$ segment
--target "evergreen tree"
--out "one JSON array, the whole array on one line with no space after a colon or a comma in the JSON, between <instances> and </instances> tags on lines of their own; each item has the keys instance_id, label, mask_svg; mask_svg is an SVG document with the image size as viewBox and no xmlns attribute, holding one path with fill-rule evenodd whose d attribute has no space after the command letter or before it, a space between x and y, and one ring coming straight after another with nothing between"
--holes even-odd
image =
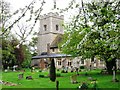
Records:
<instances>
[{"instance_id":1,"label":"evergreen tree","mask_svg":"<svg viewBox=\"0 0 120 90\"><path fill-rule=\"evenodd\" d=\"M55 66L54 59L51 60L50 71L50 80L54 82L56 79L56 71Z\"/></svg>"}]
</instances>

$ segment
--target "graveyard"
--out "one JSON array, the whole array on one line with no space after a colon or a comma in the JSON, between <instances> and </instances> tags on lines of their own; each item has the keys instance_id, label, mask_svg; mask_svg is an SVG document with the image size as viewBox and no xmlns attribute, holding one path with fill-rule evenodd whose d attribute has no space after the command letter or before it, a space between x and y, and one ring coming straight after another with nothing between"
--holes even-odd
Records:
<instances>
[{"instance_id":1,"label":"graveyard","mask_svg":"<svg viewBox=\"0 0 120 90\"><path fill-rule=\"evenodd\" d=\"M119 90L120 88L120 29L120 13L119 15L120 1L118 0L66 0L70 2L60 0L25 0L19 3L18 4L22 4L27 1L25 7L21 6L17 9L17 4L13 5L16 10L12 10L11 4L13 4L13 1L17 3L16 0L2 0L0 3L1 8L0 17L0 50L1 68L0 85L0 89L4 90L9 89L13 90L19 89L46 89L57 90L62 89L69 90L73 89L78 90L90 90L88 89L97 90Z\"/></svg>"},{"instance_id":2,"label":"graveyard","mask_svg":"<svg viewBox=\"0 0 120 90\"><path fill-rule=\"evenodd\" d=\"M41 71L38 70L40 69L35 69L35 71L31 72L30 69L26 69L24 70L16 71L12 71L2 72L2 88L56 88L56 81L60 81L59 82L59 83L58 87L61 88L74 88L76 89L84 83L89 87L87 88L93 88L95 85L96 82L96 86L97 88L116 89L114 90L120 89L120 82L114 82L112 81L113 75L101 74L101 70L97 69L99 70L84 71L78 72L78 74L75 72L60 73L62 72L60 71L56 71L56 80L55 82L50 81L49 74L49 70ZM120 71L117 71L116 77L118 81L119 79L120 81ZM72 82L71 77L72 76L77 76L74 78L76 82L74 83ZM18 75L23 74L23 76L21 77Z\"/></svg>"}]
</instances>

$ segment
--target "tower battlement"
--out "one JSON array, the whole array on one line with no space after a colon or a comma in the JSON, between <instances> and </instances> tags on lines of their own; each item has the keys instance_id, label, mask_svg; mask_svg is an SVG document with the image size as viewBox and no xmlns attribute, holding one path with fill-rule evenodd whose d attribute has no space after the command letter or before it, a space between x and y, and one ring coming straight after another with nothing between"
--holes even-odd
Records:
<instances>
[{"instance_id":1,"label":"tower battlement","mask_svg":"<svg viewBox=\"0 0 120 90\"><path fill-rule=\"evenodd\" d=\"M55 13L51 12L47 14L45 14L40 16L40 19L43 19L51 17L59 18L60 19L64 19L64 15L61 15L56 12Z\"/></svg>"}]
</instances>

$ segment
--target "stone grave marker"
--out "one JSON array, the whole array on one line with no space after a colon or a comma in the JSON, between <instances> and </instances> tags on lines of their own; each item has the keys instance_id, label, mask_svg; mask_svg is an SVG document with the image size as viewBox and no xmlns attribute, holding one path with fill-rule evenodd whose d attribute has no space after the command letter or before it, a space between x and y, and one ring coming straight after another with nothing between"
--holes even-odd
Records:
<instances>
[{"instance_id":1,"label":"stone grave marker","mask_svg":"<svg viewBox=\"0 0 120 90\"><path fill-rule=\"evenodd\" d=\"M13 71L16 71L16 68L19 66L15 65L13 67Z\"/></svg>"},{"instance_id":2,"label":"stone grave marker","mask_svg":"<svg viewBox=\"0 0 120 90\"><path fill-rule=\"evenodd\" d=\"M22 73L23 74L18 74L18 79L23 79L24 74Z\"/></svg>"},{"instance_id":3,"label":"stone grave marker","mask_svg":"<svg viewBox=\"0 0 120 90\"><path fill-rule=\"evenodd\" d=\"M71 83L76 84L74 83L78 83L77 80L77 75L72 75L71 77L70 75Z\"/></svg>"},{"instance_id":4,"label":"stone grave marker","mask_svg":"<svg viewBox=\"0 0 120 90\"><path fill-rule=\"evenodd\" d=\"M32 76L27 76L26 79L29 80L33 80Z\"/></svg>"},{"instance_id":5,"label":"stone grave marker","mask_svg":"<svg viewBox=\"0 0 120 90\"><path fill-rule=\"evenodd\" d=\"M115 82L119 82L119 80L117 80L116 75L116 70L114 65L112 69L113 71L113 77L112 81Z\"/></svg>"},{"instance_id":6,"label":"stone grave marker","mask_svg":"<svg viewBox=\"0 0 120 90\"><path fill-rule=\"evenodd\" d=\"M116 77L115 72L115 67L114 65L112 69L113 71L113 79L112 79L114 82Z\"/></svg>"}]
</instances>

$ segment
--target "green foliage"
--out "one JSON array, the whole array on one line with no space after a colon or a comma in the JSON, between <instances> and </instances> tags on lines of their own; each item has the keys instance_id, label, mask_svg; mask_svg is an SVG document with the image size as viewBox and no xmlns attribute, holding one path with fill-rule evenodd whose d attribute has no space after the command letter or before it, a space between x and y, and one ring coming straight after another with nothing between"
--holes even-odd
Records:
<instances>
[{"instance_id":1,"label":"green foliage","mask_svg":"<svg viewBox=\"0 0 120 90\"><path fill-rule=\"evenodd\" d=\"M10 14L9 11L10 11L9 8L10 10L9 3L3 0L1 1L0 2L0 8L1 12L0 13L0 17L3 17L1 18L0 19L0 23L2 20L2 24L5 24L1 26L6 26L3 28L5 28L3 32L2 31L1 35L7 34L6 33L9 29L11 30L15 25L17 23L26 16L27 17L26 19L24 18L25 21L24 24L30 22L30 21L33 22L30 26L30 31L29 29L30 33L31 33L34 28L36 24L39 19L41 12L43 9L43 7L46 2L44 0L40 1L38 1L34 0L29 3L30 4L22 8L18 9L17 10L12 13L14 14ZM40 3L40 7L37 8L35 7L37 3ZM12 23L11 20L13 16L17 16L15 20L12 20ZM20 14L19 16L18 18L18 14Z\"/></svg>"},{"instance_id":2,"label":"green foliage","mask_svg":"<svg viewBox=\"0 0 120 90\"><path fill-rule=\"evenodd\" d=\"M81 56L84 58L89 58L97 56L106 61L110 61L115 58L120 58L120 29L119 31L120 25L120 19L119 21L120 15L119 17L120 10L119 12L120 5L120 1L116 0L112 1L103 1L99 2L99 1L87 3L82 3L82 9L78 9L80 10L78 14L73 18L72 22L67 25L66 27L67 29L64 36L66 39L63 40L61 47L62 47L61 49L64 53L71 54L74 56Z\"/></svg>"},{"instance_id":3,"label":"green foliage","mask_svg":"<svg viewBox=\"0 0 120 90\"><path fill-rule=\"evenodd\" d=\"M45 76L40 74L40 75L38 76L43 78Z\"/></svg>"},{"instance_id":4,"label":"green foliage","mask_svg":"<svg viewBox=\"0 0 120 90\"><path fill-rule=\"evenodd\" d=\"M15 65L14 64L16 59L14 53L14 48L12 46L11 42L8 40L4 38L2 38L2 60L3 68L6 69L8 65L9 66Z\"/></svg>"},{"instance_id":5,"label":"green foliage","mask_svg":"<svg viewBox=\"0 0 120 90\"><path fill-rule=\"evenodd\" d=\"M19 43L18 44L19 41L18 40L13 38L11 39L8 37L4 38L2 38L2 61L3 67L4 69L8 67L7 66L11 67L16 64L20 66L22 65L24 67L28 67L29 66L31 61L31 57L32 57L30 52L28 48L26 48L28 47L24 45L20 45L18 48L16 47Z\"/></svg>"},{"instance_id":6,"label":"green foliage","mask_svg":"<svg viewBox=\"0 0 120 90\"><path fill-rule=\"evenodd\" d=\"M85 67L84 66L80 66L80 69L85 69Z\"/></svg>"},{"instance_id":7,"label":"green foliage","mask_svg":"<svg viewBox=\"0 0 120 90\"><path fill-rule=\"evenodd\" d=\"M56 77L61 77L61 74L60 73L56 73Z\"/></svg>"},{"instance_id":8,"label":"green foliage","mask_svg":"<svg viewBox=\"0 0 120 90\"><path fill-rule=\"evenodd\" d=\"M88 89L88 84L84 82L83 82L80 88L81 90L84 89L82 90L87 89Z\"/></svg>"},{"instance_id":9,"label":"green foliage","mask_svg":"<svg viewBox=\"0 0 120 90\"><path fill-rule=\"evenodd\" d=\"M54 82L56 79L56 71L55 66L54 59L51 60L50 71L50 80Z\"/></svg>"},{"instance_id":10,"label":"green foliage","mask_svg":"<svg viewBox=\"0 0 120 90\"><path fill-rule=\"evenodd\" d=\"M10 3L9 3L5 1L0 1L0 11L1 9L0 14L0 22L2 23L3 27L8 19L9 17L10 19Z\"/></svg>"},{"instance_id":11,"label":"green foliage","mask_svg":"<svg viewBox=\"0 0 120 90\"><path fill-rule=\"evenodd\" d=\"M24 60L22 64L22 67L26 67L26 68L30 67L31 61L32 56L27 46L24 45L23 48L24 56Z\"/></svg>"},{"instance_id":12,"label":"green foliage","mask_svg":"<svg viewBox=\"0 0 120 90\"><path fill-rule=\"evenodd\" d=\"M32 41L29 43L29 47L32 48L32 49L33 50L29 49L32 53L32 56L36 56L37 54L37 46L36 46L38 41L38 37L36 36L35 38L36 33L35 32L33 39L32 37Z\"/></svg>"}]
</instances>

